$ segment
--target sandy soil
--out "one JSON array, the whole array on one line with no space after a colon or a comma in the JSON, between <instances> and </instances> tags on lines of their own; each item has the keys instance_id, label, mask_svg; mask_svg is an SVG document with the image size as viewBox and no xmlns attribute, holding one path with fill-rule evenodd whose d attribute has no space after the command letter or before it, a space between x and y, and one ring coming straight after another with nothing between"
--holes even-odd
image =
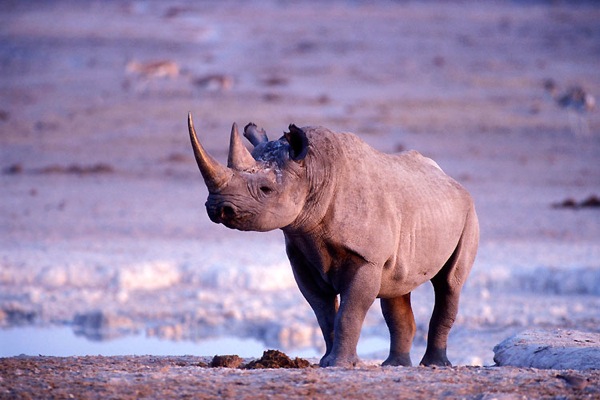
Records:
<instances>
[{"instance_id":1,"label":"sandy soil","mask_svg":"<svg viewBox=\"0 0 600 400\"><path fill-rule=\"evenodd\" d=\"M554 207L561 204L581 204L600 193L600 115L598 108L584 113L560 108L544 86L551 79L560 93L577 84L598 98L600 93L600 7L593 3L496 2L483 4L330 2L223 2L1 2L0 6L0 327L67 325L86 337L104 339L136 333L174 340L236 335L260 339L266 346L287 351L323 346L313 315L296 288L288 266L279 232L260 234L234 232L210 223L203 208L206 194L190 151L186 129L187 111L193 111L198 130L209 151L224 161L231 123L256 122L275 138L292 122L357 133L376 148L388 152L414 148L431 157L473 193L481 222L481 247L475 267L463 295L460 314L450 339L449 357L456 365L491 365L493 345L526 328L566 328L600 332L600 214L596 207ZM415 369L395 370L371 367L354 372L309 370L315 380L348 379L368 391L379 378L392 388L412 379L445 384L424 385L435 397L455 380L467 386L465 397L486 393L468 382L485 382L485 387L544 381L543 389L561 396L573 389L553 372L495 368L436 370ZM257 385L247 390L269 390L267 382L296 382L300 391L306 386L294 372L280 372L289 378L236 371L225 372L171 364L171 359L34 359L2 359L3 386L7 375L37 367L49 380L57 379L46 365L92 368L119 381L122 368L148 368L156 374L181 372L180 381L231 377ZM432 300L430 288L417 289L413 301L418 328L412 360L421 359ZM376 303L363 328L364 337L386 337L385 326ZM386 351L369 354L368 359L384 360ZM31 381L23 393L42 389Z\"/></svg>"}]
</instances>

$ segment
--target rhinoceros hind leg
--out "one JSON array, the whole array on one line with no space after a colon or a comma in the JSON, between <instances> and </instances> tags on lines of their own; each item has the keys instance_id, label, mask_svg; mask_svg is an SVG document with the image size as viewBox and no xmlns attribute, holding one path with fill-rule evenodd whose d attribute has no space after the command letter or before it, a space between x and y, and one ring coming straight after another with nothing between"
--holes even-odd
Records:
<instances>
[{"instance_id":1,"label":"rhinoceros hind leg","mask_svg":"<svg viewBox=\"0 0 600 400\"><path fill-rule=\"evenodd\" d=\"M410 302L410 292L400 297L386 299L382 298L381 303L382 311L390 332L391 343L389 356L383 363L384 366L411 366L410 351L416 330L416 326Z\"/></svg>"},{"instance_id":2,"label":"rhinoceros hind leg","mask_svg":"<svg viewBox=\"0 0 600 400\"><path fill-rule=\"evenodd\" d=\"M435 303L429 327L426 352L420 364L425 365L436 365L447 366L451 365L446 355L447 341L450 330L457 316L460 293L474 262L479 240L479 227L476 213L473 208L468 215L462 235L454 252L439 273L431 279L435 294Z\"/></svg>"},{"instance_id":3,"label":"rhinoceros hind leg","mask_svg":"<svg viewBox=\"0 0 600 400\"><path fill-rule=\"evenodd\" d=\"M435 303L433 313L430 321L428 335L426 351L424 357L419 364L427 366L433 365L446 366L452 366L446 354L447 343L449 332L455 320L458 310L458 305L460 288L455 290L442 282L432 280L434 285L435 297Z\"/></svg>"}]
</instances>

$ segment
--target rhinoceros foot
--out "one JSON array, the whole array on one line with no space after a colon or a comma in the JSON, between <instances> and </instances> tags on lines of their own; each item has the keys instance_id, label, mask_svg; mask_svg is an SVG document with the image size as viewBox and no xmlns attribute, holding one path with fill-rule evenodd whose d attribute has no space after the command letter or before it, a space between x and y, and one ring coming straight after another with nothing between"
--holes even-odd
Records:
<instances>
[{"instance_id":1,"label":"rhinoceros foot","mask_svg":"<svg viewBox=\"0 0 600 400\"><path fill-rule=\"evenodd\" d=\"M412 366L411 357L410 359L410 354L406 353L401 354L391 355L382 363L382 366Z\"/></svg>"},{"instance_id":2,"label":"rhinoceros foot","mask_svg":"<svg viewBox=\"0 0 600 400\"><path fill-rule=\"evenodd\" d=\"M330 354L323 357L319 363L320 367L338 367L351 368L356 366L361 362L356 354L351 356L344 357L340 356L335 356Z\"/></svg>"},{"instance_id":3,"label":"rhinoceros foot","mask_svg":"<svg viewBox=\"0 0 600 400\"><path fill-rule=\"evenodd\" d=\"M427 366L453 366L448 359L446 353L446 348L442 349L428 349L420 363L420 365Z\"/></svg>"}]
</instances>

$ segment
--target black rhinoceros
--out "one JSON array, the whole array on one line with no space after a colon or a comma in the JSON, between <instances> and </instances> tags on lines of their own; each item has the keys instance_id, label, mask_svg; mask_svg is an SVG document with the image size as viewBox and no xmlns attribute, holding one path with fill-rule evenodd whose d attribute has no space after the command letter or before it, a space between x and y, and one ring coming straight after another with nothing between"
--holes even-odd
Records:
<instances>
[{"instance_id":1,"label":"black rhinoceros","mask_svg":"<svg viewBox=\"0 0 600 400\"><path fill-rule=\"evenodd\" d=\"M227 167L221 165L204 150L197 137L190 114L188 118L189 132L196 160L209 192L206 208L211 220L231 228L247 231L267 231L280 228L284 234L287 254L300 290L314 311L325 340L326 351L320 362L320 366L349 366L358 363L356 348L365 315L376 298L380 298L383 314L391 335L390 353L383 365L411 365L410 351L416 328L410 300L412 290L430 280L435 290L435 304L429 327L426 353L421 361L422 365L450 365L446 353L448 335L457 314L460 291L471 269L477 251L479 235L478 221L472 198L462 186L443 172L435 162L414 151L391 155L378 152L353 134L333 132L323 127L289 127L289 131L276 141L269 141L264 131L249 123L243 133L255 147L251 154L243 144L235 123L232 128Z\"/></svg>"}]
</instances>

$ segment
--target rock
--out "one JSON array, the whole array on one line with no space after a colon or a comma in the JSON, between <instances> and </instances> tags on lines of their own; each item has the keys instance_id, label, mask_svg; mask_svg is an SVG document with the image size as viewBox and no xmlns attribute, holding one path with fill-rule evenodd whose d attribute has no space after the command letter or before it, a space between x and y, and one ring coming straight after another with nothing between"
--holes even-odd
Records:
<instances>
[{"instance_id":1,"label":"rock","mask_svg":"<svg viewBox=\"0 0 600 400\"><path fill-rule=\"evenodd\" d=\"M505 340L501 343L494 347L494 361L499 366L530 367L544 369L568 369L577 370L600 369L600 334L568 330L557 329L552 331L538 330L529 330L518 334Z\"/></svg>"},{"instance_id":2,"label":"rock","mask_svg":"<svg viewBox=\"0 0 600 400\"><path fill-rule=\"evenodd\" d=\"M211 368L217 368L221 367L226 368L238 368L243 363L243 359L237 355L226 355L218 356L220 355L215 355L210 365Z\"/></svg>"}]
</instances>

